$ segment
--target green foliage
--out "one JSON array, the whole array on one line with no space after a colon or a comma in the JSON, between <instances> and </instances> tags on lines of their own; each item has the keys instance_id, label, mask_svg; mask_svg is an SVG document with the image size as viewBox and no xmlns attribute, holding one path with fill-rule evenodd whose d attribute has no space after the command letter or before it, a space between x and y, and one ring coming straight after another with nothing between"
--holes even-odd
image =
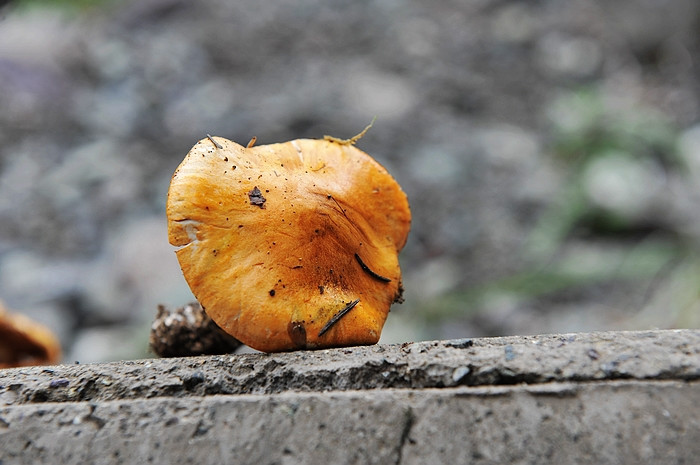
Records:
<instances>
[{"instance_id":1,"label":"green foliage","mask_svg":"<svg viewBox=\"0 0 700 465\"><path fill-rule=\"evenodd\" d=\"M520 302L568 291L604 282L639 282L652 279L671 265L677 265L676 260L687 255L688 251L684 246L663 240L652 239L632 247L612 247L596 252L593 247L572 251L557 261L538 268L531 269L482 285L448 294L430 303L430 308L425 310L428 322L438 322L447 318L452 318L484 308L488 308L490 303L504 298Z\"/></svg>"},{"instance_id":2,"label":"green foliage","mask_svg":"<svg viewBox=\"0 0 700 465\"><path fill-rule=\"evenodd\" d=\"M667 171L684 171L685 167L676 149L677 132L663 116L649 109L641 108L622 110L607 109L601 96L592 90L584 90L565 97L555 104L554 112L564 116L554 120L554 136L553 153L570 177L559 196L544 213L532 233L527 252L534 258L545 258L555 250L578 228L584 228L594 235L617 233L632 233L636 230L646 230L650 219L635 217L633 210L597 204L592 200L586 183L593 170L599 168L620 172L622 176L643 173L650 170ZM629 180L630 184L645 181L641 177Z\"/></svg>"},{"instance_id":3,"label":"green foliage","mask_svg":"<svg viewBox=\"0 0 700 465\"><path fill-rule=\"evenodd\" d=\"M98 8L112 2L114 0L14 0L13 4L20 9L50 8L70 12L80 12L94 8Z\"/></svg>"},{"instance_id":4,"label":"green foliage","mask_svg":"<svg viewBox=\"0 0 700 465\"><path fill-rule=\"evenodd\" d=\"M562 98L553 105L553 113L560 117L553 120L555 145L554 150L557 155L562 158L585 163L594 157L602 156L610 152L622 152L633 158L649 157L670 165L678 165L680 160L675 149L677 133L670 123L663 115L652 109L638 107L621 109L607 108L602 96L592 88L575 92Z\"/></svg>"},{"instance_id":5,"label":"green foliage","mask_svg":"<svg viewBox=\"0 0 700 465\"><path fill-rule=\"evenodd\" d=\"M641 295L657 295L638 316L639 324L686 326L700 324L697 317L700 300L700 247L670 223L663 223L639 205L638 199L645 196L653 204L653 180L670 175L683 178L688 172L676 148L678 134L672 124L660 114L646 108L612 109L599 92L588 89L571 93L555 103L552 109L552 161L564 174L565 181L558 194L545 209L532 229L523 249L523 271L492 282L446 295L424 307L426 321L437 323L447 318L461 317L490 308L489 303L505 299L516 304L555 295L563 296L594 285L633 283ZM667 289L657 290L660 281Z\"/></svg>"}]
</instances>

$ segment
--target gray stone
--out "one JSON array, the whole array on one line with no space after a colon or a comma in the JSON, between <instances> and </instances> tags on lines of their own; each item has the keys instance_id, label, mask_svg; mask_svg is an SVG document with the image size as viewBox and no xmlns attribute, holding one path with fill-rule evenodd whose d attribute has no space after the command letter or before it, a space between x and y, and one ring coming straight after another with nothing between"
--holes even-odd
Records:
<instances>
[{"instance_id":1,"label":"gray stone","mask_svg":"<svg viewBox=\"0 0 700 465\"><path fill-rule=\"evenodd\" d=\"M689 463L700 454L700 419L691 413L700 405L700 384L675 381L619 381L604 383L558 383L535 386L462 387L444 390L393 390L229 396L147 399L95 403L37 404L0 409L0 439L2 464L17 463L212 463L300 463L317 464L340 463L419 463L591 463Z\"/></svg>"},{"instance_id":2,"label":"gray stone","mask_svg":"<svg viewBox=\"0 0 700 465\"><path fill-rule=\"evenodd\" d=\"M322 463L623 463L692 463L700 453L700 331L694 330L574 334L438 341L275 354L254 354L131 361L89 365L0 370L0 464L23 463Z\"/></svg>"},{"instance_id":3,"label":"gray stone","mask_svg":"<svg viewBox=\"0 0 700 465\"><path fill-rule=\"evenodd\" d=\"M270 394L291 391L337 391L398 388L415 389L453 387L459 384L472 386L628 379L657 379L700 380L700 330L666 330L639 332L610 332L473 339L470 345L463 340L422 342L271 354L248 354L138 360L112 363L21 368L0 371L0 404L13 405L38 402L65 402L166 397L203 396L217 394ZM46 389L53 379L69 379L71 384L63 389ZM456 378L455 369L469 368L468 372ZM202 381L190 384L193 373L198 373Z\"/></svg>"}]
</instances>

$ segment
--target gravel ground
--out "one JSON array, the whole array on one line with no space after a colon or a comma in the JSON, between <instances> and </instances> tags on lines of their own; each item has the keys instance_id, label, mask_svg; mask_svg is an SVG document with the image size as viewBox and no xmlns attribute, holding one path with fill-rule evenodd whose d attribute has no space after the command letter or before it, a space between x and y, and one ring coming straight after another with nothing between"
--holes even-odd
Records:
<instances>
[{"instance_id":1,"label":"gravel ground","mask_svg":"<svg viewBox=\"0 0 700 465\"><path fill-rule=\"evenodd\" d=\"M688 0L659 4L649 1L520 1L430 2L252 2L144 0L108 3L85 11L4 7L0 14L0 296L7 304L53 326L63 341L68 362L143 357L157 304L180 305L192 299L165 234L164 203L170 176L191 146L208 133L244 143L256 135L260 144L328 134L350 138L376 116L375 126L357 145L384 164L408 193L414 217L411 236L402 257L407 302L394 308L385 328L384 342L452 337L700 325L695 277L700 278L700 223L694 210L700 195L699 3ZM609 228L610 218L623 221L624 227Z\"/></svg>"}]
</instances>

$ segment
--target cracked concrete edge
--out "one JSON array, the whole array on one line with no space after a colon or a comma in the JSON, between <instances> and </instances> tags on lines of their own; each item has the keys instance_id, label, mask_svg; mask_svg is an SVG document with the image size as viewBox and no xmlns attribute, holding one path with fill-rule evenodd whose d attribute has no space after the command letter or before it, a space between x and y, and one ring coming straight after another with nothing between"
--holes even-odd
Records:
<instances>
[{"instance_id":1,"label":"cracked concrete edge","mask_svg":"<svg viewBox=\"0 0 700 465\"><path fill-rule=\"evenodd\" d=\"M325 393L301 393L118 400L102 402L74 402L0 407L0 461L5 465L20 463L201 463L306 463L310 464L351 463L383 464L456 463L490 464L497 463L632 463L694 463L700 453L700 381L621 380L601 382L575 382L529 385L458 387L445 389L352 391Z\"/></svg>"},{"instance_id":2,"label":"cracked concrete edge","mask_svg":"<svg viewBox=\"0 0 700 465\"><path fill-rule=\"evenodd\" d=\"M18 405L27 403L87 401L165 397L203 396L219 394L267 394L291 391L334 391L394 388L412 389L515 384L626 379L683 380L700 379L700 330L658 330L634 332L609 332L488 338L422 342L271 354L250 354L141 360L87 365L66 365L0 370L0 405Z\"/></svg>"}]
</instances>

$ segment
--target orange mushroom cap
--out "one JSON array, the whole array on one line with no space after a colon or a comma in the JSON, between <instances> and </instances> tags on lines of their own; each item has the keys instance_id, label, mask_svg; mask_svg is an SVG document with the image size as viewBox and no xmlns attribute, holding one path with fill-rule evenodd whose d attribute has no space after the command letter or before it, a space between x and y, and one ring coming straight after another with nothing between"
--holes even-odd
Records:
<instances>
[{"instance_id":1,"label":"orange mushroom cap","mask_svg":"<svg viewBox=\"0 0 700 465\"><path fill-rule=\"evenodd\" d=\"M167 207L169 242L179 248L176 252L184 275L192 291L214 321L227 332L252 348L268 352L308 348L321 348L377 343L392 302L400 299L402 288L398 254L407 240L411 216L406 195L388 172L370 156L351 145L327 140L300 140L248 148L219 137L202 139L192 148L173 176L168 194Z\"/></svg>"},{"instance_id":2,"label":"orange mushroom cap","mask_svg":"<svg viewBox=\"0 0 700 465\"><path fill-rule=\"evenodd\" d=\"M9 313L0 302L0 368L5 368L36 365L46 365L59 363L61 357L61 350L59 341L53 333L46 327L22 315Z\"/></svg>"}]
</instances>

